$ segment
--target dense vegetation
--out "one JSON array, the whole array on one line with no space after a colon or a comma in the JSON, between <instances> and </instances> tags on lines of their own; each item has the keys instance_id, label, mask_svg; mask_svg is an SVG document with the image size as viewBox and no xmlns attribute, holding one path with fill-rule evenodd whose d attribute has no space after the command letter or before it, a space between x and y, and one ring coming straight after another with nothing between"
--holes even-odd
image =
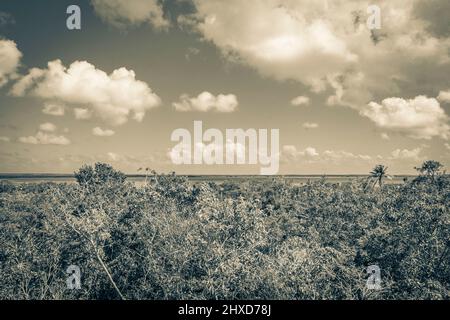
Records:
<instances>
[{"instance_id":1,"label":"dense vegetation","mask_svg":"<svg viewBox=\"0 0 450 320\"><path fill-rule=\"evenodd\" d=\"M386 168L377 168L372 174L376 183L361 180L340 184L331 184L324 180L296 186L280 178L259 182L249 181L238 185L207 183L192 184L185 178L173 175L150 175L144 187L126 181L126 176L103 163L92 167L85 166L76 173L77 184L0 184L0 299L322 299L450 299L450 181L448 176L423 169L419 178L400 185L382 185ZM373 263L381 268L382 290L367 290L366 285L366 268ZM78 265L81 269L81 290L69 290L66 285L68 265Z\"/></svg>"}]
</instances>

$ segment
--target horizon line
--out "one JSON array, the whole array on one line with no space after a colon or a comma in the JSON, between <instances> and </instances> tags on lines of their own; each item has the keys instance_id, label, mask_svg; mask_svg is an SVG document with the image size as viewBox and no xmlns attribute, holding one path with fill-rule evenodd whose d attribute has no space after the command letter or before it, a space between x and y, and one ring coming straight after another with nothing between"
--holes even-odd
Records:
<instances>
[{"instance_id":1,"label":"horizon line","mask_svg":"<svg viewBox=\"0 0 450 320\"><path fill-rule=\"evenodd\" d=\"M367 176L371 173L348 173L338 174L334 173L330 174L318 173L305 174L291 173L270 175L252 174L188 174L179 174L175 172L177 176L197 177L206 176L216 177L229 176L255 177L259 176L264 177L289 176L312 176L316 177L327 176ZM10 173L6 172L0 172L0 179L7 177L27 177L25 176L34 177L75 177L75 173L49 173L41 172L33 173L35 172L20 173L14 172ZM152 174L144 175L146 174L123 173L128 177L146 177L152 176ZM390 174L390 176L418 176L418 174L404 174L401 173L397 174ZM157 173L160 174L169 174L173 172L168 172L166 173Z\"/></svg>"}]
</instances>

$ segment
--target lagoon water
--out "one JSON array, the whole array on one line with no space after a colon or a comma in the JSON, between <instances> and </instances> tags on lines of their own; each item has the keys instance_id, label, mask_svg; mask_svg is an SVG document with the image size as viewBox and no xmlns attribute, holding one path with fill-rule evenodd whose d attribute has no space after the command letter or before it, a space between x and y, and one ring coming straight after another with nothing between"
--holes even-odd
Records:
<instances>
[{"instance_id":1,"label":"lagoon water","mask_svg":"<svg viewBox=\"0 0 450 320\"><path fill-rule=\"evenodd\" d=\"M271 176L249 175L188 175L187 177L192 183L199 182L206 182L210 181L219 183L228 182L243 182L251 180L256 181L263 181L275 178L284 178L296 184L300 184L325 178L328 183L345 183L357 179L366 179L368 175L284 175ZM0 174L0 181L8 181L12 183L43 183L47 182L62 183L74 183L76 182L75 178L71 175L45 174ZM411 180L416 176L400 175L398 176L393 176L392 179L386 179L384 183L391 184L399 184L403 183L404 179ZM145 183L145 176L135 175L129 175L127 180L135 183L139 185Z\"/></svg>"}]
</instances>

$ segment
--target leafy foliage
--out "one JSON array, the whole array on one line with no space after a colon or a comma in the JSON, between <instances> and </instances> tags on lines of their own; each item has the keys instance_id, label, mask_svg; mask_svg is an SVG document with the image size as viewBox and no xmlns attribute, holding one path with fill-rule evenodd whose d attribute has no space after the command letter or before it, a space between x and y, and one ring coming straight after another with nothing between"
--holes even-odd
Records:
<instances>
[{"instance_id":1,"label":"leafy foliage","mask_svg":"<svg viewBox=\"0 0 450 320\"><path fill-rule=\"evenodd\" d=\"M441 175L435 180L417 180L400 185L386 185L367 193L365 180L342 184L329 184L325 179L298 185L281 178L245 182L241 184L190 183L184 176L151 174L143 187L127 182L123 174L104 164L98 164L93 167L85 166L76 173L77 184L0 185L0 276L2 280L0 298L9 299L303 299L450 299L450 183L448 175ZM366 267L373 264L381 266L382 290L372 291L366 288ZM81 290L69 290L66 286L66 268L73 263L81 268Z\"/></svg>"},{"instance_id":2,"label":"leafy foliage","mask_svg":"<svg viewBox=\"0 0 450 320\"><path fill-rule=\"evenodd\" d=\"M419 167L414 168L418 171L418 172L427 177L431 177L433 181L435 177L435 176L439 174L443 167L443 165L437 161L431 160L427 160Z\"/></svg>"}]
</instances>

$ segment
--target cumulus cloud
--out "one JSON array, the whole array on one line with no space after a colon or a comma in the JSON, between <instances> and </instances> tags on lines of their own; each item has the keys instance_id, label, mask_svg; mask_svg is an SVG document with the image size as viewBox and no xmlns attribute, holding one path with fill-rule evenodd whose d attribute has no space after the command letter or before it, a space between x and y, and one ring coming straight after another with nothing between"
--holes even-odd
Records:
<instances>
[{"instance_id":1,"label":"cumulus cloud","mask_svg":"<svg viewBox=\"0 0 450 320\"><path fill-rule=\"evenodd\" d=\"M33 68L29 70L27 75L23 76L20 77L19 81L17 81L11 89L10 92L11 95L19 97L24 95L27 89L33 85L35 80L41 77L45 74L45 71L41 69L37 68Z\"/></svg>"},{"instance_id":2,"label":"cumulus cloud","mask_svg":"<svg viewBox=\"0 0 450 320\"><path fill-rule=\"evenodd\" d=\"M46 114L54 116L63 116L65 113L65 109L64 105L53 103L46 103L45 102L44 107L42 110L43 113Z\"/></svg>"},{"instance_id":3,"label":"cumulus cloud","mask_svg":"<svg viewBox=\"0 0 450 320\"><path fill-rule=\"evenodd\" d=\"M108 129L103 129L99 127L94 127L92 131L93 135L97 136L106 137L112 136L116 133L112 130Z\"/></svg>"},{"instance_id":4,"label":"cumulus cloud","mask_svg":"<svg viewBox=\"0 0 450 320\"><path fill-rule=\"evenodd\" d=\"M332 25L322 19L308 19L307 15L320 7L313 2L308 0L308 5L300 4L290 1L271 0L265 1L252 0L248 1L233 0L225 2L217 0L194 0L198 13L192 17L195 22L191 22L204 38L212 42L221 49L226 56L238 55L242 62L252 66L265 75L271 76L280 80L293 79L315 86L329 73L337 72L357 61L357 56L352 53L346 44L336 33Z\"/></svg>"},{"instance_id":5,"label":"cumulus cloud","mask_svg":"<svg viewBox=\"0 0 450 320\"><path fill-rule=\"evenodd\" d=\"M52 132L56 131L57 126L49 122L46 123L44 123L39 126L39 129L42 131L48 132Z\"/></svg>"},{"instance_id":6,"label":"cumulus cloud","mask_svg":"<svg viewBox=\"0 0 450 320\"><path fill-rule=\"evenodd\" d=\"M442 82L450 61L448 54L450 46L450 39L441 39L428 31L429 21L415 14L418 1L388 0L376 1L382 13L382 30L369 30L366 25L368 6L374 4L368 0L339 0L335 1L291 0L228 0L193 0L197 13L179 17L178 23L200 34L203 39L216 45L228 60L246 65L256 70L261 74L281 81L292 80L305 84L314 92L333 90L328 99L328 105L344 105L356 108L373 100L374 96L384 95L398 89L400 79L403 85L419 87L420 80L427 75L427 86ZM447 26L447 19L441 21Z\"/></svg>"},{"instance_id":7,"label":"cumulus cloud","mask_svg":"<svg viewBox=\"0 0 450 320\"><path fill-rule=\"evenodd\" d=\"M304 160L308 162L314 162L327 163L332 162L336 163L345 160L352 160L367 161L372 160L372 157L368 155L358 154L350 153L352 152L342 151L326 150L320 154L314 147L308 147L303 150L298 150L295 146L291 145L284 145L282 149L282 153L284 161L297 161Z\"/></svg>"},{"instance_id":8,"label":"cumulus cloud","mask_svg":"<svg viewBox=\"0 0 450 320\"><path fill-rule=\"evenodd\" d=\"M92 113L91 110L84 108L74 108L74 113L75 119L80 120L84 120L89 119L92 117Z\"/></svg>"},{"instance_id":9,"label":"cumulus cloud","mask_svg":"<svg viewBox=\"0 0 450 320\"><path fill-rule=\"evenodd\" d=\"M319 127L320 126L316 123L314 123L306 122L302 124L303 128L308 129L315 129Z\"/></svg>"},{"instance_id":10,"label":"cumulus cloud","mask_svg":"<svg viewBox=\"0 0 450 320\"><path fill-rule=\"evenodd\" d=\"M178 111L186 112L189 111L198 111L202 112L213 111L227 113L232 112L236 110L238 106L238 101L236 96L232 94L220 94L216 96L206 91L201 93L196 97L192 97L192 98L185 94L180 97L180 101L173 103L174 108Z\"/></svg>"},{"instance_id":11,"label":"cumulus cloud","mask_svg":"<svg viewBox=\"0 0 450 320\"><path fill-rule=\"evenodd\" d=\"M449 118L441 107L438 101L434 98L428 98L425 96L418 96L413 99L394 98L396 97L384 99L380 104L375 102L371 102L367 105L361 108L360 114L372 120L378 127L404 133L413 138L420 139L430 139L434 137L440 137L447 140L450 136L450 127L448 123Z\"/></svg>"},{"instance_id":12,"label":"cumulus cloud","mask_svg":"<svg viewBox=\"0 0 450 320\"><path fill-rule=\"evenodd\" d=\"M448 91L440 91L438 97L437 97L439 101L450 103L450 90L446 90Z\"/></svg>"},{"instance_id":13,"label":"cumulus cloud","mask_svg":"<svg viewBox=\"0 0 450 320\"><path fill-rule=\"evenodd\" d=\"M311 102L310 101L309 97L303 96L299 96L291 100L291 104L294 106L307 105Z\"/></svg>"},{"instance_id":14,"label":"cumulus cloud","mask_svg":"<svg viewBox=\"0 0 450 320\"><path fill-rule=\"evenodd\" d=\"M10 142L10 138L5 136L0 136L0 142Z\"/></svg>"},{"instance_id":15,"label":"cumulus cloud","mask_svg":"<svg viewBox=\"0 0 450 320\"><path fill-rule=\"evenodd\" d=\"M91 0L95 12L105 21L117 27L125 27L128 25L139 25L147 22L157 29L165 29L171 24L168 20L164 18L162 6L158 2L158 0Z\"/></svg>"},{"instance_id":16,"label":"cumulus cloud","mask_svg":"<svg viewBox=\"0 0 450 320\"><path fill-rule=\"evenodd\" d=\"M386 133L382 133L381 136L382 139L385 140L390 140L390 136Z\"/></svg>"},{"instance_id":17,"label":"cumulus cloud","mask_svg":"<svg viewBox=\"0 0 450 320\"><path fill-rule=\"evenodd\" d=\"M37 135L25 137L21 137L19 138L19 142L28 144L41 145L68 145L70 144L70 140L64 136L61 135L59 136L53 134L40 131L35 134Z\"/></svg>"},{"instance_id":18,"label":"cumulus cloud","mask_svg":"<svg viewBox=\"0 0 450 320\"><path fill-rule=\"evenodd\" d=\"M310 157L308 158L320 156L316 149L312 147L308 147L303 150L299 150L293 145L284 145L282 148L282 155L283 155L287 158L292 160L296 160L301 157Z\"/></svg>"},{"instance_id":19,"label":"cumulus cloud","mask_svg":"<svg viewBox=\"0 0 450 320\"><path fill-rule=\"evenodd\" d=\"M355 154L351 152L343 151L325 150L322 155L322 159L327 161L332 160L330 161L344 160L346 159L351 160L349 159L358 160L364 160L369 161L367 160L372 160L372 157L369 155L359 154Z\"/></svg>"},{"instance_id":20,"label":"cumulus cloud","mask_svg":"<svg viewBox=\"0 0 450 320\"><path fill-rule=\"evenodd\" d=\"M16 77L16 71L19 66L21 57L22 57L22 53L19 51L15 42L10 40L5 40L0 38L0 88L4 85L11 79Z\"/></svg>"},{"instance_id":21,"label":"cumulus cloud","mask_svg":"<svg viewBox=\"0 0 450 320\"><path fill-rule=\"evenodd\" d=\"M41 69L33 68L12 87L11 94L18 96L22 96L28 91L41 98L76 105L82 105L98 117L114 125L121 125L127 122L130 117L138 122L142 121L147 111L160 105L161 100L149 87L145 82L136 79L134 71L123 68L116 69L110 74L98 69L93 65L85 61L75 61L67 69L59 59L48 63L48 69Z\"/></svg>"},{"instance_id":22,"label":"cumulus cloud","mask_svg":"<svg viewBox=\"0 0 450 320\"><path fill-rule=\"evenodd\" d=\"M397 149L391 152L391 156L390 159L395 160L411 160L418 161L422 159L420 155L422 148L419 147L411 150L405 149Z\"/></svg>"}]
</instances>

